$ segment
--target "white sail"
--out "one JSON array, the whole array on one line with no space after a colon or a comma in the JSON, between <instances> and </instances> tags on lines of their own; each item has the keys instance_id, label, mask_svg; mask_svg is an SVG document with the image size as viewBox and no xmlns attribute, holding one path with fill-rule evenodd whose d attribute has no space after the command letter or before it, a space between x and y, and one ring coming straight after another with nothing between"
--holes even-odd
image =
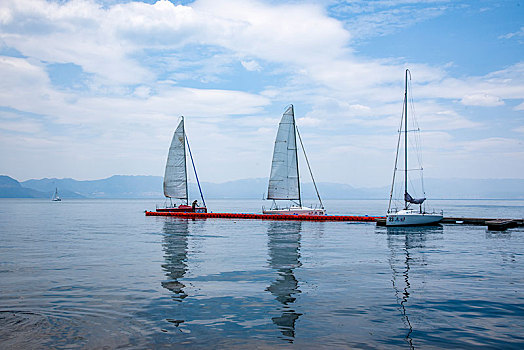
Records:
<instances>
[{"instance_id":1,"label":"white sail","mask_svg":"<svg viewBox=\"0 0 524 350\"><path fill-rule=\"evenodd\" d=\"M52 201L61 201L61 198L59 197L57 188L55 188L55 191L52 198Z\"/></svg>"},{"instance_id":2,"label":"white sail","mask_svg":"<svg viewBox=\"0 0 524 350\"><path fill-rule=\"evenodd\" d=\"M185 142L184 120L182 119L174 133L169 150L164 177L164 195L167 197L187 200L187 172L186 165Z\"/></svg>"},{"instance_id":3,"label":"white sail","mask_svg":"<svg viewBox=\"0 0 524 350\"><path fill-rule=\"evenodd\" d=\"M296 200L300 199L298 167L295 123L293 106L291 105L284 114L280 122L275 143L271 171L268 189L268 199L280 200Z\"/></svg>"}]
</instances>

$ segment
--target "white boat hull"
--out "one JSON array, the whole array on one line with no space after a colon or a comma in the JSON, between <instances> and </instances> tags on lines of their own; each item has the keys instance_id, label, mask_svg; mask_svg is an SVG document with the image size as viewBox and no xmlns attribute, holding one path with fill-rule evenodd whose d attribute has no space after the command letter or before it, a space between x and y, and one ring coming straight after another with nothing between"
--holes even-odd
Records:
<instances>
[{"instance_id":1,"label":"white boat hull","mask_svg":"<svg viewBox=\"0 0 524 350\"><path fill-rule=\"evenodd\" d=\"M304 207L291 207L289 208L275 209L263 210L263 214L267 214L292 215L326 215L326 213L325 209L320 209Z\"/></svg>"},{"instance_id":2,"label":"white boat hull","mask_svg":"<svg viewBox=\"0 0 524 350\"><path fill-rule=\"evenodd\" d=\"M443 219L443 215L434 213L422 213L414 211L405 211L403 210L396 213L387 214L386 221L386 226L418 226L435 224L439 222Z\"/></svg>"}]
</instances>

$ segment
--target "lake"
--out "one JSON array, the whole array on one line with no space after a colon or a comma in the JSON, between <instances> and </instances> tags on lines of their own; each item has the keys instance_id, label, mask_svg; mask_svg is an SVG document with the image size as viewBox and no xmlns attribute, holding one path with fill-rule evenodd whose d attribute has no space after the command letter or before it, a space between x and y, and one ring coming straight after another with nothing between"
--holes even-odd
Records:
<instances>
[{"instance_id":1,"label":"lake","mask_svg":"<svg viewBox=\"0 0 524 350\"><path fill-rule=\"evenodd\" d=\"M218 219L189 220L166 217L145 217L144 210L163 204L161 200L65 200L1 199L0 207L0 349L52 348L243 348L455 348L523 348L524 341L524 227L492 233L481 226L445 225L421 228L378 228L373 223L275 221ZM440 200L431 202L447 216L524 218L524 201L467 200L463 201ZM384 215L388 201L368 200L325 200L328 214ZM261 212L262 200L207 200L210 211Z\"/></svg>"}]
</instances>

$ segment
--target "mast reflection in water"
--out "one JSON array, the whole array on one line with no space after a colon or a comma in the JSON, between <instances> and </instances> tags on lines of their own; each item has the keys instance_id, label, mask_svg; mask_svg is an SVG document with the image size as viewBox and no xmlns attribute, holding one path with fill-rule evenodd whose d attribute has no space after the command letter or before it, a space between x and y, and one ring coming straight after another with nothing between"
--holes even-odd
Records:
<instances>
[{"instance_id":1,"label":"mast reflection in water","mask_svg":"<svg viewBox=\"0 0 524 350\"><path fill-rule=\"evenodd\" d=\"M391 253L389 261L392 272L392 284L395 291L395 295L403 321L408 330L405 339L411 349L415 348L413 342L413 327L410 321L407 307L412 287L409 280L410 268L414 265L425 265L424 255L416 256L417 252L426 247L426 235L443 230L441 226L433 227L388 227L387 232L387 242ZM415 250L415 257L412 255Z\"/></svg>"},{"instance_id":2,"label":"mast reflection in water","mask_svg":"<svg viewBox=\"0 0 524 350\"><path fill-rule=\"evenodd\" d=\"M286 340L293 343L295 335L295 322L302 314L296 312L293 307L297 294L301 292L298 288L298 282L294 275L294 269L301 266L300 260L300 248L301 228L302 222L299 221L295 222L270 222L268 230L268 240L269 262L270 267L277 271L277 279L265 289L272 293L275 297L282 305L279 309L282 315L272 318L273 323L278 326L282 334Z\"/></svg>"},{"instance_id":3,"label":"mast reflection in water","mask_svg":"<svg viewBox=\"0 0 524 350\"><path fill-rule=\"evenodd\" d=\"M184 276L187 270L188 241L189 229L187 220L174 220L165 220L163 230L164 234L162 246L163 246L165 263L161 266L165 272L167 279L162 282L162 286L173 293L173 300L181 302L187 295L184 290L185 285L180 281Z\"/></svg>"}]
</instances>

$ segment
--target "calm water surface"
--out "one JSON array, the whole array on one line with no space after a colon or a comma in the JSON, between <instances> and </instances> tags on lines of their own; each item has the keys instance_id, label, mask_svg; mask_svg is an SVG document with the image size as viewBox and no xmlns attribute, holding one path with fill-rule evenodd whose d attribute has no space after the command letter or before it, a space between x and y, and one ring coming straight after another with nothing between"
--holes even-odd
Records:
<instances>
[{"instance_id":1,"label":"calm water surface","mask_svg":"<svg viewBox=\"0 0 524 350\"><path fill-rule=\"evenodd\" d=\"M186 220L164 217L144 217L143 209L152 209L161 201L139 200L66 200L57 203L44 200L0 199L0 349L42 348L162 348L183 347L206 348L426 348L522 348L524 344L524 229L518 228L501 233L489 233L485 227L446 225L430 228L388 229L365 223L321 222L278 222L222 219ZM524 217L524 201L433 201L434 207L444 209L447 216ZM385 201L325 201L329 213L383 215ZM210 201L207 206L215 211L260 212L262 201Z\"/></svg>"}]
</instances>

